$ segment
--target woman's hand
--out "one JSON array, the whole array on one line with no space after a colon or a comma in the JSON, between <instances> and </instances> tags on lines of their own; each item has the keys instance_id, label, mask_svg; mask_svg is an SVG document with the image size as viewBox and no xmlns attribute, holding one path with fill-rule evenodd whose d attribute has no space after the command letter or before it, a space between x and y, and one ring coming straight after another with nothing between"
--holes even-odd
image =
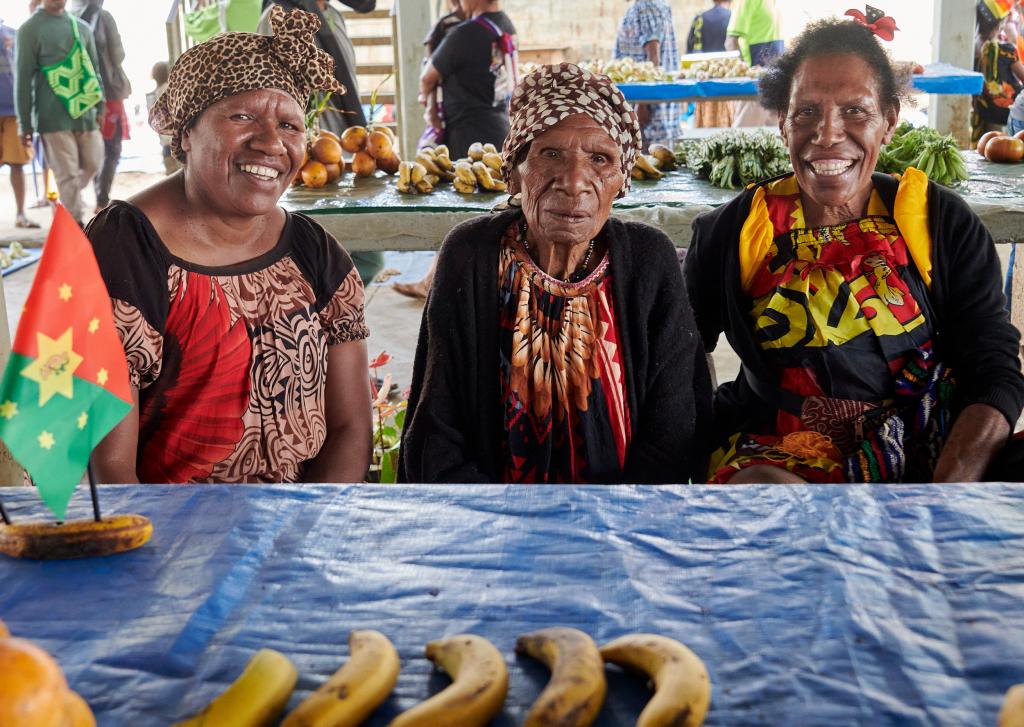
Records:
<instances>
[{"instance_id":1,"label":"woman's hand","mask_svg":"<svg viewBox=\"0 0 1024 727\"><path fill-rule=\"evenodd\" d=\"M329 347L325 402L327 426L327 436L317 456L308 464L303 479L307 482L340 483L364 482L370 463L372 420L368 360L365 341L359 340L339 344Z\"/></svg>"},{"instance_id":2,"label":"woman's hand","mask_svg":"<svg viewBox=\"0 0 1024 727\"><path fill-rule=\"evenodd\" d=\"M1002 413L993 407L981 403L968 406L958 416L937 463L933 476L933 482L981 482L985 472L998 452L1005 445L1010 434L1010 426Z\"/></svg>"}]
</instances>

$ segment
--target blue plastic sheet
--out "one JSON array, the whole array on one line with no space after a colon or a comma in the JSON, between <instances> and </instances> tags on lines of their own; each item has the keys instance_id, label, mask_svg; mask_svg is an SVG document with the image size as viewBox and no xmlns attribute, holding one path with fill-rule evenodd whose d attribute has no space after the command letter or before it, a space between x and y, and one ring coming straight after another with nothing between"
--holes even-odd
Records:
<instances>
[{"instance_id":1,"label":"blue plastic sheet","mask_svg":"<svg viewBox=\"0 0 1024 727\"><path fill-rule=\"evenodd\" d=\"M617 83L627 101L662 101L711 99L727 97L748 96L753 97L757 95L758 83L757 79L741 78L699 80L693 79L680 79L670 82ZM932 94L978 94L983 86L983 76L979 73L958 68L948 64L931 64L925 67L925 74L913 75L913 88L920 92Z\"/></svg>"},{"instance_id":2,"label":"blue plastic sheet","mask_svg":"<svg viewBox=\"0 0 1024 727\"><path fill-rule=\"evenodd\" d=\"M15 634L34 639L58 658L72 687L87 697L103 727L165 725L197 710L236 677L256 648L273 647L292 657L301 674L292 706L337 669L346 656L349 629L378 628L393 638L402 658L402 673L395 693L369 723L378 726L446 684L421 654L427 640L465 631L490 638L508 659L512 687L498 726L517 724L548 678L544 667L513 655L515 635L547 625L576 625L600 642L631 631L652 631L678 638L704 658L715 686L708 725L993 725L1006 688L1024 680L1024 490L1010 485L961 486L531 487L478 486L139 487L101 489L104 510L148 514L156 526L151 542L133 553L65 563L0 560L0 615ZM648 695L641 680L609 668L609 694L598 725L631 725ZM43 512L33 491L2 489L0 495L15 520ZM87 493L79 492L69 517L89 517Z\"/></svg>"}]
</instances>

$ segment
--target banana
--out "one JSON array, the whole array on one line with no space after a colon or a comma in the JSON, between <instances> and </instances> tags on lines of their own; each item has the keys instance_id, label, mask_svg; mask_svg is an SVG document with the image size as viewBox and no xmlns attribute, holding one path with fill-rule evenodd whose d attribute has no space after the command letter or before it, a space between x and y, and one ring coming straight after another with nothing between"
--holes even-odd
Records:
<instances>
[{"instance_id":1,"label":"banana","mask_svg":"<svg viewBox=\"0 0 1024 727\"><path fill-rule=\"evenodd\" d=\"M607 689L603 661L597 647L588 635L574 628L553 627L520 636L516 640L516 653L528 655L544 663L552 671L549 683L532 706L524 721L524 727L585 727L595 720L604 700Z\"/></svg>"},{"instance_id":2,"label":"banana","mask_svg":"<svg viewBox=\"0 0 1024 727\"><path fill-rule=\"evenodd\" d=\"M468 155L471 161L481 161L486 152L483 145L479 142L473 142L468 149Z\"/></svg>"},{"instance_id":3,"label":"banana","mask_svg":"<svg viewBox=\"0 0 1024 727\"><path fill-rule=\"evenodd\" d=\"M502 157L496 153L487 153L482 157L482 162L493 171L500 172L502 165Z\"/></svg>"},{"instance_id":4,"label":"banana","mask_svg":"<svg viewBox=\"0 0 1024 727\"><path fill-rule=\"evenodd\" d=\"M497 154L498 151L494 144L490 143L486 143L482 145L483 152L486 154L488 153Z\"/></svg>"},{"instance_id":5,"label":"banana","mask_svg":"<svg viewBox=\"0 0 1024 727\"><path fill-rule=\"evenodd\" d=\"M436 186L442 179L436 175L428 173L422 181L432 186Z\"/></svg>"},{"instance_id":6,"label":"banana","mask_svg":"<svg viewBox=\"0 0 1024 727\"><path fill-rule=\"evenodd\" d=\"M297 670L289 659L279 652L269 649L261 649L252 657L242 673L226 690L212 701L197 715L184 721L176 723L173 727L269 727L274 724L287 703L297 680Z\"/></svg>"},{"instance_id":7,"label":"banana","mask_svg":"<svg viewBox=\"0 0 1024 727\"><path fill-rule=\"evenodd\" d=\"M472 169L478 182L482 188L489 191L494 189L494 181L491 176L486 165L482 162L473 162Z\"/></svg>"},{"instance_id":8,"label":"banana","mask_svg":"<svg viewBox=\"0 0 1024 727\"><path fill-rule=\"evenodd\" d=\"M705 666L698 656L678 641L660 635L640 633L623 636L602 646L599 651L605 661L646 674L653 680L655 692L637 720L636 727L699 727L703 722L711 699L711 683Z\"/></svg>"},{"instance_id":9,"label":"banana","mask_svg":"<svg viewBox=\"0 0 1024 727\"><path fill-rule=\"evenodd\" d=\"M635 180L642 180L647 179L643 172L638 166L634 165L630 173L631 178Z\"/></svg>"},{"instance_id":10,"label":"banana","mask_svg":"<svg viewBox=\"0 0 1024 727\"><path fill-rule=\"evenodd\" d=\"M404 161L399 164L399 168L398 172L399 176L397 183L399 191L408 192L411 185L411 175L414 164L412 162Z\"/></svg>"},{"instance_id":11,"label":"banana","mask_svg":"<svg viewBox=\"0 0 1024 727\"><path fill-rule=\"evenodd\" d=\"M431 193L434 188L432 183L428 180L432 175L427 175L429 176L420 181L415 183L415 188L419 193L424 194Z\"/></svg>"},{"instance_id":12,"label":"banana","mask_svg":"<svg viewBox=\"0 0 1024 727\"><path fill-rule=\"evenodd\" d=\"M1009 689L1005 695L1003 704L998 715L997 727L1024 727L1024 684L1017 684Z\"/></svg>"},{"instance_id":13,"label":"banana","mask_svg":"<svg viewBox=\"0 0 1024 727\"><path fill-rule=\"evenodd\" d=\"M421 150L416 156L415 161L424 167L427 173L433 174L439 177L443 175L443 171L438 166L433 157Z\"/></svg>"},{"instance_id":14,"label":"banana","mask_svg":"<svg viewBox=\"0 0 1024 727\"><path fill-rule=\"evenodd\" d=\"M397 682L400 666L399 656L390 640L380 632L372 630L351 631L349 641L350 659L315 691L286 716L280 727L355 727L363 722L389 695Z\"/></svg>"},{"instance_id":15,"label":"banana","mask_svg":"<svg viewBox=\"0 0 1024 727\"><path fill-rule=\"evenodd\" d=\"M436 146L432 148L436 156L442 155L447 157L450 156L450 152L447 146L442 144Z\"/></svg>"},{"instance_id":16,"label":"banana","mask_svg":"<svg viewBox=\"0 0 1024 727\"><path fill-rule=\"evenodd\" d=\"M507 191L507 184L502 180L498 180L496 179L492 181L492 191L498 191L502 192Z\"/></svg>"},{"instance_id":17,"label":"banana","mask_svg":"<svg viewBox=\"0 0 1024 727\"><path fill-rule=\"evenodd\" d=\"M659 169L672 170L676 168L676 161L675 156L669 148L661 144L651 144L648 151L651 157L659 161Z\"/></svg>"},{"instance_id":18,"label":"banana","mask_svg":"<svg viewBox=\"0 0 1024 727\"><path fill-rule=\"evenodd\" d=\"M452 182L453 188L458 192L462 194L473 194L477 191L477 187L475 181L471 183L464 180L462 178L456 177Z\"/></svg>"},{"instance_id":19,"label":"banana","mask_svg":"<svg viewBox=\"0 0 1024 727\"><path fill-rule=\"evenodd\" d=\"M99 522L92 520L79 520L62 523L48 523L0 524L0 552L13 557L48 560L77 558L108 555L138 548L148 541L152 533L152 523L147 517L135 514L119 514L106 517Z\"/></svg>"},{"instance_id":20,"label":"banana","mask_svg":"<svg viewBox=\"0 0 1024 727\"><path fill-rule=\"evenodd\" d=\"M471 634L460 634L449 638L428 643L425 650L426 657L450 674L453 683L439 693L399 715L390 723L388 727L483 727L500 711L508 690L508 672L501 654L487 639Z\"/></svg>"},{"instance_id":21,"label":"banana","mask_svg":"<svg viewBox=\"0 0 1024 727\"><path fill-rule=\"evenodd\" d=\"M414 162L410 172L410 181L412 184L416 184L424 180L428 172L427 168L418 162Z\"/></svg>"},{"instance_id":22,"label":"banana","mask_svg":"<svg viewBox=\"0 0 1024 727\"><path fill-rule=\"evenodd\" d=\"M471 163L459 161L455 165L455 175L457 180L461 180L466 185L471 184L475 187L477 183L477 178Z\"/></svg>"},{"instance_id":23,"label":"banana","mask_svg":"<svg viewBox=\"0 0 1024 727\"><path fill-rule=\"evenodd\" d=\"M653 165L650 157L641 154L637 156L635 168L639 168L646 178L651 179L659 179L665 175Z\"/></svg>"}]
</instances>

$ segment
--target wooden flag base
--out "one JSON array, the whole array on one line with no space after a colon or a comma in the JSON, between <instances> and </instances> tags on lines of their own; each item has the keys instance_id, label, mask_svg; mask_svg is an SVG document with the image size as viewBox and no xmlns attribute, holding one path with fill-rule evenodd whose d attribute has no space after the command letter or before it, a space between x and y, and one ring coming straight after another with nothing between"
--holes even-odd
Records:
<instances>
[{"instance_id":1,"label":"wooden flag base","mask_svg":"<svg viewBox=\"0 0 1024 727\"><path fill-rule=\"evenodd\" d=\"M97 521L91 519L70 521L62 523L28 523L0 524L0 552L11 557L45 560L78 558L109 555L138 548L148 541L152 533L152 524L148 517L136 514L116 514Z\"/></svg>"}]
</instances>

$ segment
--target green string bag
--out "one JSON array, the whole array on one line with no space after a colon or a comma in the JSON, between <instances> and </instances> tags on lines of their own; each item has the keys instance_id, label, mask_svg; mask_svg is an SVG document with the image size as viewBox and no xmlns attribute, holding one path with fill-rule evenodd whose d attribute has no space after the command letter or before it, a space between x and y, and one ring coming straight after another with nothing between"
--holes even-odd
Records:
<instances>
[{"instance_id":1,"label":"green string bag","mask_svg":"<svg viewBox=\"0 0 1024 727\"><path fill-rule=\"evenodd\" d=\"M72 119L77 119L99 103L103 97L101 86L90 56L82 45L79 37L78 24L74 18L70 17L74 38L74 42L68 55L60 62L41 68L50 87L65 107Z\"/></svg>"}]
</instances>

